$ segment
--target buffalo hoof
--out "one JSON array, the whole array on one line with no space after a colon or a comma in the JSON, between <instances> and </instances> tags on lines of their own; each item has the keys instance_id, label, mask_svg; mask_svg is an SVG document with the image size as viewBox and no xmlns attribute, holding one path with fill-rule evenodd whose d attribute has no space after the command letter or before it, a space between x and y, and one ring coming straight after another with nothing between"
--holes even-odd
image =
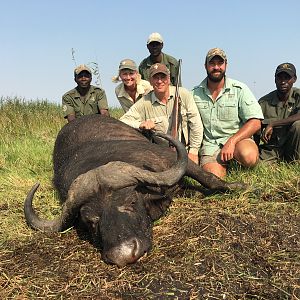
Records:
<instances>
[{"instance_id":1,"label":"buffalo hoof","mask_svg":"<svg viewBox=\"0 0 300 300\"><path fill-rule=\"evenodd\" d=\"M249 185L245 183L241 182L234 182L230 183L227 183L227 187L229 191L237 191L239 190L244 191L248 189L249 189Z\"/></svg>"}]
</instances>

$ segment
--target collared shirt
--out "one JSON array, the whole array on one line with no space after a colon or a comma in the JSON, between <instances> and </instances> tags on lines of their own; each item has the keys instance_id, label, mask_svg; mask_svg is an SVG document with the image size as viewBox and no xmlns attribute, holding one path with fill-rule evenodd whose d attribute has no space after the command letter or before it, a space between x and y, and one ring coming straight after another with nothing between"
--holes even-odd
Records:
<instances>
[{"instance_id":1,"label":"collared shirt","mask_svg":"<svg viewBox=\"0 0 300 300\"><path fill-rule=\"evenodd\" d=\"M203 146L201 148L201 154L206 155L213 155L213 153L222 147L230 137L236 133L248 120L253 118L258 119L263 119L262 111L255 97L246 85L236 80L225 77L225 85L215 101L213 100L210 92L207 86L207 78L203 80L200 84L193 89L192 93L202 119L204 130Z\"/></svg>"},{"instance_id":2,"label":"collared shirt","mask_svg":"<svg viewBox=\"0 0 300 300\"><path fill-rule=\"evenodd\" d=\"M84 115L95 114L99 114L101 109L108 109L108 105L106 95L104 90L98 87L91 85L89 91L83 98L79 93L76 88L73 89L64 94L62 98L62 107L65 119L70 114L74 114L76 118Z\"/></svg>"},{"instance_id":3,"label":"collared shirt","mask_svg":"<svg viewBox=\"0 0 300 300\"><path fill-rule=\"evenodd\" d=\"M259 103L262 109L263 114L265 119L261 122L265 125L269 124L275 121L284 119L295 114L300 113L300 89L293 87L290 92L288 99L285 103L278 98L277 90L273 91L259 99ZM289 126L283 126L279 127L274 127L272 137L272 142L278 145L282 145L286 142L287 132L289 130Z\"/></svg>"},{"instance_id":4,"label":"collared shirt","mask_svg":"<svg viewBox=\"0 0 300 300\"><path fill-rule=\"evenodd\" d=\"M176 80L178 72L179 64L179 62L173 57L167 54L163 53L162 54L162 59L161 63L167 66L167 67L170 71L170 77L171 85L176 85ZM151 56L149 56L146 58L140 63L139 68L139 73L141 74L141 78L149 81L150 77L149 71L150 67L154 64L151 60ZM181 86L181 78L179 78L179 86Z\"/></svg>"},{"instance_id":5,"label":"collared shirt","mask_svg":"<svg viewBox=\"0 0 300 300\"><path fill-rule=\"evenodd\" d=\"M277 89L264 96L259 99L259 103L261 106L264 115L264 119L263 124L268 124L274 121L284 119L290 116L300 112L300 89L296 88L292 88L289 94L288 100L284 103L278 98Z\"/></svg>"},{"instance_id":6,"label":"collared shirt","mask_svg":"<svg viewBox=\"0 0 300 300\"><path fill-rule=\"evenodd\" d=\"M137 84L137 88L135 102L126 91L124 85L124 83L120 83L115 89L115 93L125 113L126 112L127 112L132 105L136 102L144 95L148 93L152 90L152 86L151 85L148 81L144 80L140 80Z\"/></svg>"},{"instance_id":7,"label":"collared shirt","mask_svg":"<svg viewBox=\"0 0 300 300\"><path fill-rule=\"evenodd\" d=\"M165 105L155 95L154 91L151 92L143 97L130 108L120 119L123 122L135 128L139 128L140 124L144 121L151 120L155 123L155 130L170 134L171 133L172 115L175 97L175 87L170 85L170 97ZM189 142L189 152L193 154L197 154L201 145L203 134L203 127L200 116L194 101L190 92L184 88L179 87L179 92L181 100L181 110L182 122L181 127L179 130L179 139L182 139L181 132L183 132L184 141Z\"/></svg>"}]
</instances>

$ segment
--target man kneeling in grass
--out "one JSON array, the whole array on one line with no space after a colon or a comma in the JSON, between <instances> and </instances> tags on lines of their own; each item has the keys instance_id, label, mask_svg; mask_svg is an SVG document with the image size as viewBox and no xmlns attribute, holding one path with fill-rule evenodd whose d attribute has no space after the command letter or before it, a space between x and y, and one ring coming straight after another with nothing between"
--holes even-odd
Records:
<instances>
[{"instance_id":1,"label":"man kneeling in grass","mask_svg":"<svg viewBox=\"0 0 300 300\"><path fill-rule=\"evenodd\" d=\"M206 56L204 65L206 70L207 76L199 85L194 88L192 92L201 117L203 122L204 132L203 143L200 150L200 163L204 170L212 173L221 178L226 176L228 166L230 161L235 160L245 167L253 167L257 164L259 155L258 148L252 137L261 127L261 122L263 115L260 107L256 99L250 90L245 84L233 79L229 78L225 75L227 67L227 57L224 51L219 48L214 48L209 50Z\"/></svg>"},{"instance_id":2,"label":"man kneeling in grass","mask_svg":"<svg viewBox=\"0 0 300 300\"><path fill-rule=\"evenodd\" d=\"M287 160L285 161L300 160L300 89L296 88L292 88L297 79L295 66L290 63L282 63L276 68L275 75L275 83L277 89L262 97L259 101L264 115L263 126L261 137L263 144L259 145L260 151L260 159L266 161Z\"/></svg>"}]
</instances>

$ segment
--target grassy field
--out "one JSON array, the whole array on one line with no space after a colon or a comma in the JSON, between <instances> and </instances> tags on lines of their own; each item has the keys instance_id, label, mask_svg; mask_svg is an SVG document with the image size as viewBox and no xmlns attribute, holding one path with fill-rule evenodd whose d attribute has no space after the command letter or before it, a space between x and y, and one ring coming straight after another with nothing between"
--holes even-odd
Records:
<instances>
[{"instance_id":1,"label":"grassy field","mask_svg":"<svg viewBox=\"0 0 300 300\"><path fill-rule=\"evenodd\" d=\"M122 268L105 264L101 259L100 255L79 230L72 229L65 232L52 234L33 231L26 225L23 214L23 203L28 191L37 180L42 183L33 203L44 217L53 217L61 212L57 196L51 185L52 171L51 155L57 133L65 123L59 106L45 102L27 102L21 99L0 98L0 299L295 299L300 299L300 163L269 165L260 164L255 170L247 171L235 166L225 180L231 181L240 180L249 183L250 187L246 192L205 196L198 192L183 191L173 202L165 216L155 223L153 230L153 249L148 255L136 264ZM121 110L113 109L111 114L117 118L121 115Z\"/></svg>"}]
</instances>

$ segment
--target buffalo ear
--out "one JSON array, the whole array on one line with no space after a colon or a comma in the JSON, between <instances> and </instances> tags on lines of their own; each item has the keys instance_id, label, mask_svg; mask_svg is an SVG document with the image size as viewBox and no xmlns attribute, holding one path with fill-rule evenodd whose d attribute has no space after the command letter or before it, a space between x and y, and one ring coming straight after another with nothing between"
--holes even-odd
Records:
<instances>
[{"instance_id":1,"label":"buffalo ear","mask_svg":"<svg viewBox=\"0 0 300 300\"><path fill-rule=\"evenodd\" d=\"M80 209L80 212L81 218L84 224L91 228L95 230L100 220L100 218L99 216L93 208L87 205L83 205Z\"/></svg>"},{"instance_id":2,"label":"buffalo ear","mask_svg":"<svg viewBox=\"0 0 300 300\"><path fill-rule=\"evenodd\" d=\"M148 214L150 217L152 221L158 220L160 218L165 214L170 204L172 199L169 197L159 197L155 199L150 199L146 201L146 207Z\"/></svg>"}]
</instances>

